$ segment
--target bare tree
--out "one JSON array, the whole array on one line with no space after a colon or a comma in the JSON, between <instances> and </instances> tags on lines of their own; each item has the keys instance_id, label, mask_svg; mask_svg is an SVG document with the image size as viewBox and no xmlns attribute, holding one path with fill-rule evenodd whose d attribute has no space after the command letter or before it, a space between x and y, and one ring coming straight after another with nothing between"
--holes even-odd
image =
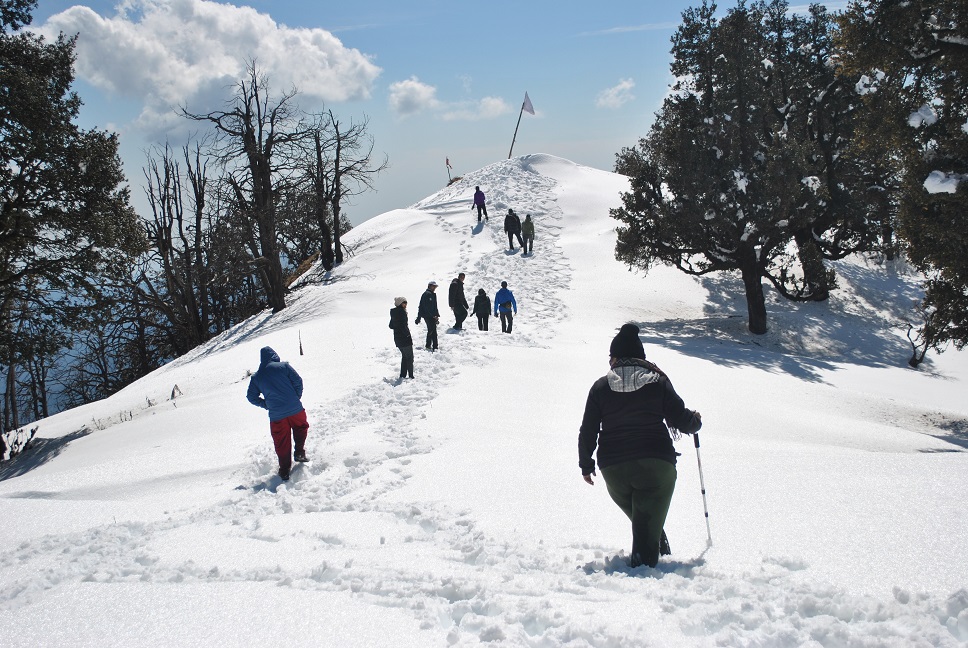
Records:
<instances>
[{"instance_id":1,"label":"bare tree","mask_svg":"<svg viewBox=\"0 0 968 648\"><path fill-rule=\"evenodd\" d=\"M325 169L326 180L324 192L333 224L333 241L336 264L341 263L343 259L340 235L343 228L341 210L344 200L374 189L373 183L377 175L390 166L385 154L381 162L375 161L373 154L374 144L372 136L368 132L368 119L365 115L360 122L343 123L331 110L317 116L316 132L319 138L316 153L321 168ZM323 166L322 159L324 153L328 163Z\"/></svg>"},{"instance_id":2,"label":"bare tree","mask_svg":"<svg viewBox=\"0 0 968 648\"><path fill-rule=\"evenodd\" d=\"M197 114L182 110L183 115L192 120L211 123L216 129L216 154L228 171L226 178L238 215L252 226L251 239L256 269L270 305L275 313L285 308L286 284L281 259L277 228L276 195L291 174L294 147L307 137L310 131L303 122L294 101L297 91L292 89L275 98L271 96L267 77L259 72L254 61L247 64L247 78L239 82L228 110Z\"/></svg>"}]
</instances>

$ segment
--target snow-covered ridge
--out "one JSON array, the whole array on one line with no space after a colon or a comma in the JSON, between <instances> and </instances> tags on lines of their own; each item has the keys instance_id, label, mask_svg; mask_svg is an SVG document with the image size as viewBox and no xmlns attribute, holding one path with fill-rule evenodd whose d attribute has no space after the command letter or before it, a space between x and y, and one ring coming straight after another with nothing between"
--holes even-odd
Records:
<instances>
[{"instance_id":1,"label":"snow-covered ridge","mask_svg":"<svg viewBox=\"0 0 968 648\"><path fill-rule=\"evenodd\" d=\"M964 645L968 640L968 568L961 554L968 523L962 500L968 484L968 406L963 397L968 366L962 353L938 355L922 373L905 368L906 342L894 326L917 293L917 278L904 269L854 260L837 265L841 288L827 304L771 303L771 333L757 338L745 332L745 307L733 277L693 278L659 267L643 278L614 260L615 222L608 215L627 179L543 154L490 164L406 209L389 212L357 226L345 239L354 252L339 269L305 276L285 312L259 315L110 398L41 422L41 451L24 464L0 468L0 546L0 632L5 646L318 644L348 646L506 645L511 646L689 646ZM667 527L674 554L655 569L626 567L629 526L601 484L586 486L577 467L577 430L587 389L605 371L609 340L625 320L639 323L648 356L668 372L687 405L703 411L702 453L714 545L708 549L693 446L681 440L678 485ZM428 280L436 280L445 325L447 286L463 270L468 300L482 287L490 297L507 280L520 305L513 334L503 335L494 317L486 334L468 320L463 334L440 332L440 353L417 352L415 381L397 382L399 356L386 323L394 296L407 296L412 312ZM299 467L288 485L277 480L265 412L245 403L246 371L255 369L263 345L271 345L300 372L306 384L310 463ZM502 219L508 207L536 222L535 255L508 252ZM479 226L469 205L476 184L488 194L490 221ZM410 324L417 344L424 327Z\"/></svg>"}]
</instances>

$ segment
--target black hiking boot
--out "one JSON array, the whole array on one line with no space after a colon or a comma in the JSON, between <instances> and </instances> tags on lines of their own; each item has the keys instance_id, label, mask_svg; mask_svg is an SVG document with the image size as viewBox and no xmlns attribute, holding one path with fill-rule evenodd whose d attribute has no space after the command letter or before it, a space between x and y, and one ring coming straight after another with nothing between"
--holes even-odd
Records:
<instances>
[{"instance_id":1,"label":"black hiking boot","mask_svg":"<svg viewBox=\"0 0 968 648\"><path fill-rule=\"evenodd\" d=\"M290 472L281 468L280 468L278 472L278 475L282 481L288 481L290 477Z\"/></svg>"},{"instance_id":2,"label":"black hiking boot","mask_svg":"<svg viewBox=\"0 0 968 648\"><path fill-rule=\"evenodd\" d=\"M295 453L294 458L295 462L307 462L308 460L307 456L306 455L304 450L303 452L299 452Z\"/></svg>"},{"instance_id":3,"label":"black hiking boot","mask_svg":"<svg viewBox=\"0 0 968 648\"><path fill-rule=\"evenodd\" d=\"M671 548L666 534L663 529L660 539L659 548L659 552L660 556L671 555Z\"/></svg>"}]
</instances>

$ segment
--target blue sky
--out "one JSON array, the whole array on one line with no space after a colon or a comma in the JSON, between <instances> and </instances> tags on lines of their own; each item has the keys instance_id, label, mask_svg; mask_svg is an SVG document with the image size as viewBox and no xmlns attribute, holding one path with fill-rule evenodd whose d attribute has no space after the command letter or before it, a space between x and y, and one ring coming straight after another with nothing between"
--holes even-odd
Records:
<instances>
[{"instance_id":1,"label":"blue sky","mask_svg":"<svg viewBox=\"0 0 968 648\"><path fill-rule=\"evenodd\" d=\"M331 109L345 121L367 117L377 153L388 155L390 167L376 182L377 192L361 196L344 209L356 223L391 209L408 206L446 185L448 156L456 176L507 158L524 93L528 91L537 115L523 114L513 154L548 153L610 171L616 153L645 134L669 84L670 41L684 9L701 2L670 1L529 2L498 0L478 4L436 1L321 2L306 0L255 0L241 5L201 0L146 0L70 2L40 0L31 28L52 37L60 31L78 34L77 89L85 103L80 124L117 131L136 206L143 211L142 170L146 150L154 144L183 145L195 125L173 114L181 103L196 113L219 108L247 58L255 57L277 91L296 84L306 110ZM842 9L846 2L831 2L830 9Z\"/></svg>"}]
</instances>

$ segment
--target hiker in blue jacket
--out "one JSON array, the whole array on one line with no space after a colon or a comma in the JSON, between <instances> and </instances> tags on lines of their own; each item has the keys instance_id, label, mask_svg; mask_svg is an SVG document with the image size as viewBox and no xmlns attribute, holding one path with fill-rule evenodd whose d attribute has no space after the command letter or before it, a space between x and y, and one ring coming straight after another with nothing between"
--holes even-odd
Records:
<instances>
[{"instance_id":1,"label":"hiker in blue jacket","mask_svg":"<svg viewBox=\"0 0 968 648\"><path fill-rule=\"evenodd\" d=\"M500 315L503 333L512 333L513 317L517 312L516 302L513 294L507 287L507 282L502 280L501 288L496 294L494 300L495 316Z\"/></svg>"},{"instance_id":2,"label":"hiker in blue jacket","mask_svg":"<svg viewBox=\"0 0 968 648\"><path fill-rule=\"evenodd\" d=\"M303 381L297 372L286 362L282 362L276 352L269 346L261 348L260 355L261 359L259 369L251 376L247 392L247 398L250 403L268 410L270 422L270 430L279 463L279 476L284 481L289 479L292 462L292 441L295 440L295 462L306 462L305 445L309 427L305 410L300 400L303 392Z\"/></svg>"}]
</instances>

